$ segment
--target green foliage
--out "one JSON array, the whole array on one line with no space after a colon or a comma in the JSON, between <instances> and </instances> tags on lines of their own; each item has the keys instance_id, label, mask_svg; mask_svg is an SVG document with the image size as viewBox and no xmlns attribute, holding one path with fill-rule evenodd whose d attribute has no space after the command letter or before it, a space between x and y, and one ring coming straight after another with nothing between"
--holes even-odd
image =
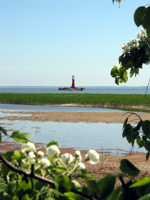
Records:
<instances>
[{"instance_id":1,"label":"green foliage","mask_svg":"<svg viewBox=\"0 0 150 200\"><path fill-rule=\"evenodd\" d=\"M12 137L15 141L28 142L28 140L29 142L28 137L31 136L31 134L25 133L21 133L17 131L14 131L11 136L11 139Z\"/></svg>"},{"instance_id":2,"label":"green foliage","mask_svg":"<svg viewBox=\"0 0 150 200\"><path fill-rule=\"evenodd\" d=\"M139 147L140 148L144 147L147 151L146 157L146 161L149 157L150 151L150 120L145 120L143 121L137 114L133 113L131 113L126 119L124 122L123 127L123 131L122 136L127 139L128 142L132 144L133 147L135 143L136 142ZM128 122L129 117L134 114L139 117L140 120L139 121L136 125L129 123Z\"/></svg>"},{"instance_id":3,"label":"green foliage","mask_svg":"<svg viewBox=\"0 0 150 200\"><path fill-rule=\"evenodd\" d=\"M146 8L147 7L142 6L138 8L137 9L134 14L134 20L136 25L138 26L142 25L143 27L144 28L145 28L149 37L150 37L150 26L149 22L150 16L150 6Z\"/></svg>"},{"instance_id":4,"label":"green foliage","mask_svg":"<svg viewBox=\"0 0 150 200\"><path fill-rule=\"evenodd\" d=\"M127 159L123 159L121 162L120 168L122 172L123 172L130 176L134 176L133 177L138 175L140 171L129 161Z\"/></svg>"}]
</instances>

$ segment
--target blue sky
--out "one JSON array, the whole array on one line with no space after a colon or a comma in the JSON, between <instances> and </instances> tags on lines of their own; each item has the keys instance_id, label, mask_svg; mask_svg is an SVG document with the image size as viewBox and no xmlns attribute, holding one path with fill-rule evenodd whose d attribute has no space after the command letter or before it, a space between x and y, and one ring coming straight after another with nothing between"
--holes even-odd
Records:
<instances>
[{"instance_id":1,"label":"blue sky","mask_svg":"<svg viewBox=\"0 0 150 200\"><path fill-rule=\"evenodd\" d=\"M133 19L133 14L137 7L148 4L149 0L142 1L140 0L123 0L120 9L117 3L113 4L111 0L42 0L0 0L0 25L1 29L0 34L0 86L71 86L71 76L75 74L76 82L76 86L115 86L114 80L110 76L111 68L118 63L118 58L121 53L121 47L124 42L128 42L132 38L136 38L136 34L141 28L137 28ZM147 85L150 75L148 66L144 66L144 69L140 71L140 76L130 79L127 84L121 85L134 86Z\"/></svg>"}]
</instances>

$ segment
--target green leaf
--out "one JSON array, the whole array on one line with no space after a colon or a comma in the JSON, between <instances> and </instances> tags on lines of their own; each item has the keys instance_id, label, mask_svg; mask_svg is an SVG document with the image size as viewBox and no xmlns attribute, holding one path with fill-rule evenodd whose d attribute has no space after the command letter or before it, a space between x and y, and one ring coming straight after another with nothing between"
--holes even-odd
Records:
<instances>
[{"instance_id":1,"label":"green leaf","mask_svg":"<svg viewBox=\"0 0 150 200\"><path fill-rule=\"evenodd\" d=\"M113 67L111 71L111 75L112 77L116 77L116 74L117 76L119 72L117 67Z\"/></svg>"},{"instance_id":2,"label":"green leaf","mask_svg":"<svg viewBox=\"0 0 150 200\"><path fill-rule=\"evenodd\" d=\"M89 198L87 198L81 195L71 192L67 192L63 194L67 197L68 197L69 200L89 200Z\"/></svg>"},{"instance_id":3,"label":"green leaf","mask_svg":"<svg viewBox=\"0 0 150 200\"><path fill-rule=\"evenodd\" d=\"M115 77L115 82L118 86L119 84L119 78L117 77Z\"/></svg>"},{"instance_id":4,"label":"green leaf","mask_svg":"<svg viewBox=\"0 0 150 200\"><path fill-rule=\"evenodd\" d=\"M66 168L62 166L56 166L55 169L57 172L62 173L66 171Z\"/></svg>"},{"instance_id":5,"label":"green leaf","mask_svg":"<svg viewBox=\"0 0 150 200\"><path fill-rule=\"evenodd\" d=\"M16 181L12 181L8 183L8 190L7 191L9 194L13 194L15 191L17 187L17 185Z\"/></svg>"},{"instance_id":6,"label":"green leaf","mask_svg":"<svg viewBox=\"0 0 150 200\"><path fill-rule=\"evenodd\" d=\"M130 71L130 79L134 74L134 68L131 68Z\"/></svg>"},{"instance_id":7,"label":"green leaf","mask_svg":"<svg viewBox=\"0 0 150 200\"><path fill-rule=\"evenodd\" d=\"M14 155L14 151L9 151L4 154L4 158L10 162L11 160L12 162L12 156Z\"/></svg>"},{"instance_id":8,"label":"green leaf","mask_svg":"<svg viewBox=\"0 0 150 200\"><path fill-rule=\"evenodd\" d=\"M11 157L12 160L20 160L23 156L24 158L24 154L23 153L18 151L14 151L14 153Z\"/></svg>"},{"instance_id":9,"label":"green leaf","mask_svg":"<svg viewBox=\"0 0 150 200\"><path fill-rule=\"evenodd\" d=\"M16 141L20 141L25 142L29 141L27 137L33 136L31 134L25 133L21 133L17 131L16 131L12 133L11 137Z\"/></svg>"},{"instance_id":10,"label":"green leaf","mask_svg":"<svg viewBox=\"0 0 150 200\"><path fill-rule=\"evenodd\" d=\"M10 171L10 169L3 163L1 167L2 173L4 176L8 176L7 175ZM10 152L6 152L4 156L4 158L10 162L12 159L12 155L15 153L12 151L8 151Z\"/></svg>"},{"instance_id":11,"label":"green leaf","mask_svg":"<svg viewBox=\"0 0 150 200\"><path fill-rule=\"evenodd\" d=\"M100 200L101 199L107 199L109 195L113 192L116 180L115 176L113 175L108 175L103 178L99 180L98 181L98 186L99 190L97 192Z\"/></svg>"},{"instance_id":12,"label":"green leaf","mask_svg":"<svg viewBox=\"0 0 150 200\"><path fill-rule=\"evenodd\" d=\"M7 131L3 128L0 126L0 132L1 132L5 135L7 135Z\"/></svg>"},{"instance_id":13,"label":"green leaf","mask_svg":"<svg viewBox=\"0 0 150 200\"><path fill-rule=\"evenodd\" d=\"M141 127L142 125L142 120L140 120L136 127L134 129L135 133L137 130L138 132Z\"/></svg>"},{"instance_id":14,"label":"green leaf","mask_svg":"<svg viewBox=\"0 0 150 200\"><path fill-rule=\"evenodd\" d=\"M148 159L150 154L149 151L146 155L146 162Z\"/></svg>"},{"instance_id":15,"label":"green leaf","mask_svg":"<svg viewBox=\"0 0 150 200\"><path fill-rule=\"evenodd\" d=\"M149 24L150 18L150 6L146 8L144 12L144 15L142 20L142 24L145 29L150 29L150 22Z\"/></svg>"},{"instance_id":16,"label":"green leaf","mask_svg":"<svg viewBox=\"0 0 150 200\"><path fill-rule=\"evenodd\" d=\"M89 189L92 196L96 198L100 197L99 196L99 190L97 182L94 180L85 179L86 184L88 185L88 189Z\"/></svg>"},{"instance_id":17,"label":"green leaf","mask_svg":"<svg viewBox=\"0 0 150 200\"><path fill-rule=\"evenodd\" d=\"M140 148L144 146L144 143L140 136L138 136L136 140L137 143L139 147Z\"/></svg>"},{"instance_id":18,"label":"green leaf","mask_svg":"<svg viewBox=\"0 0 150 200\"><path fill-rule=\"evenodd\" d=\"M131 162L126 159L122 159L124 160L121 160L120 170L125 173L129 175L130 176L134 177L138 175L140 172L140 170L134 166Z\"/></svg>"},{"instance_id":19,"label":"green leaf","mask_svg":"<svg viewBox=\"0 0 150 200\"><path fill-rule=\"evenodd\" d=\"M131 124L126 124L125 128L124 128L122 136L125 137L126 137L127 141L132 144L133 147L134 144L134 139L139 135L137 133L133 132L133 126L132 128Z\"/></svg>"},{"instance_id":20,"label":"green leaf","mask_svg":"<svg viewBox=\"0 0 150 200\"><path fill-rule=\"evenodd\" d=\"M120 186L115 189L113 191L109 197L108 200L117 200L120 195L123 191L123 190L122 186Z\"/></svg>"},{"instance_id":21,"label":"green leaf","mask_svg":"<svg viewBox=\"0 0 150 200\"><path fill-rule=\"evenodd\" d=\"M30 195L29 197L29 193L28 195L27 193L20 198L23 200L31 200Z\"/></svg>"},{"instance_id":22,"label":"green leaf","mask_svg":"<svg viewBox=\"0 0 150 200\"><path fill-rule=\"evenodd\" d=\"M52 145L55 145L59 147L57 148L60 148L59 143L56 141L52 141L48 143L46 147L48 147Z\"/></svg>"},{"instance_id":23,"label":"green leaf","mask_svg":"<svg viewBox=\"0 0 150 200\"><path fill-rule=\"evenodd\" d=\"M150 200L150 194L147 194L142 197L137 200Z\"/></svg>"},{"instance_id":24,"label":"green leaf","mask_svg":"<svg viewBox=\"0 0 150 200\"><path fill-rule=\"evenodd\" d=\"M144 133L146 137L150 139L150 120L144 120L146 121L142 121L142 127L143 133Z\"/></svg>"},{"instance_id":25,"label":"green leaf","mask_svg":"<svg viewBox=\"0 0 150 200\"><path fill-rule=\"evenodd\" d=\"M146 150L150 152L150 141L145 141L144 146Z\"/></svg>"},{"instance_id":26,"label":"green leaf","mask_svg":"<svg viewBox=\"0 0 150 200\"><path fill-rule=\"evenodd\" d=\"M72 189L76 190L81 192L82 190L82 186L78 181L74 180L72 182Z\"/></svg>"},{"instance_id":27,"label":"green leaf","mask_svg":"<svg viewBox=\"0 0 150 200\"><path fill-rule=\"evenodd\" d=\"M127 117L124 122L123 127L124 128L125 128L128 121L128 117Z\"/></svg>"},{"instance_id":28,"label":"green leaf","mask_svg":"<svg viewBox=\"0 0 150 200\"><path fill-rule=\"evenodd\" d=\"M135 24L139 27L141 24L142 26L142 19L145 13L146 8L143 6L139 7L136 9L136 10L134 14L134 20Z\"/></svg>"},{"instance_id":29,"label":"green leaf","mask_svg":"<svg viewBox=\"0 0 150 200\"><path fill-rule=\"evenodd\" d=\"M137 187L146 186L144 185L150 184L150 177L144 177L138 181L130 186L130 188Z\"/></svg>"},{"instance_id":30,"label":"green leaf","mask_svg":"<svg viewBox=\"0 0 150 200\"><path fill-rule=\"evenodd\" d=\"M56 189L60 191L61 192L67 192L71 190L71 181L69 177L67 176L57 176L57 178L55 180L55 185Z\"/></svg>"}]
</instances>

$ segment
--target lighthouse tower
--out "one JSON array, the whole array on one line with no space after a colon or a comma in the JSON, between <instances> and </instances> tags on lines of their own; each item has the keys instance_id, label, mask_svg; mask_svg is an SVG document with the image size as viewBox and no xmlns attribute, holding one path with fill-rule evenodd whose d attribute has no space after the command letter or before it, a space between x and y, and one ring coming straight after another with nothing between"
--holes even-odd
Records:
<instances>
[{"instance_id":1,"label":"lighthouse tower","mask_svg":"<svg viewBox=\"0 0 150 200\"><path fill-rule=\"evenodd\" d=\"M72 75L72 86L70 87L75 88L75 77L76 76Z\"/></svg>"}]
</instances>

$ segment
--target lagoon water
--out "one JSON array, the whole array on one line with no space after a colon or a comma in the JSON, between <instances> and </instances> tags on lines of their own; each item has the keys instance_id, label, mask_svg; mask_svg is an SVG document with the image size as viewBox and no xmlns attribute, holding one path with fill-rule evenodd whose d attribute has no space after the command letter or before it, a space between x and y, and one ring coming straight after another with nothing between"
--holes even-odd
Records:
<instances>
[{"instance_id":1,"label":"lagoon water","mask_svg":"<svg viewBox=\"0 0 150 200\"><path fill-rule=\"evenodd\" d=\"M35 142L45 144L52 140L57 140L61 147L78 149L87 150L92 148L95 149L101 149L104 153L108 153L112 155L118 155L130 151L131 147L126 140L122 138L122 124L110 123L111 124L101 123L87 123L79 122L81 123L53 122L17 121L9 121L4 119L0 121L0 126L2 126L8 130L18 130L23 132L27 132L33 134L32 140ZM47 106L38 106L20 105L0 104L0 116L11 116L18 115L13 112L18 111L68 111L78 112L76 111L85 112L120 112L120 110L108 109L103 108L77 107L69 107ZM87 90L80 93L100 93L123 94L145 94L147 88L143 86L139 87L96 87L87 87L86 86ZM0 92L28 93L64 93L63 91L58 91L58 87L0 87ZM135 151L144 152L144 149L139 149L136 145L133 150ZM70 91L66 92L65 93L75 93ZM148 89L148 94L150 93Z\"/></svg>"},{"instance_id":2,"label":"lagoon water","mask_svg":"<svg viewBox=\"0 0 150 200\"><path fill-rule=\"evenodd\" d=\"M55 122L45 122L17 121L19 120L14 121L2 120L3 127L10 131L9 132L16 130L29 133L34 136L30 138L33 142L42 144L43 146L52 140L57 140L62 148L72 148L80 150L87 150L92 149L101 150L102 154L119 155L124 154L129 152L132 148L130 144L126 140L122 138L122 124L118 124L112 123L108 124L104 123L87 123L79 122L81 123ZM144 152L144 150L138 148L136 144L133 152Z\"/></svg>"}]
</instances>

